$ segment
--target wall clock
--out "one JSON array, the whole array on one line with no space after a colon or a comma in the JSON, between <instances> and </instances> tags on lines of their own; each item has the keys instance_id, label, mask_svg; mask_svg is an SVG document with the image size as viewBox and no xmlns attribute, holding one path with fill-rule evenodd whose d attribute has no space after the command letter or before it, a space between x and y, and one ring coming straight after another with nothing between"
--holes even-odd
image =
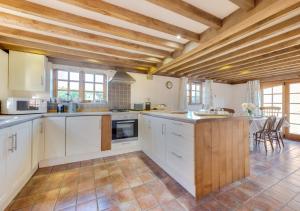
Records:
<instances>
[{"instance_id":1,"label":"wall clock","mask_svg":"<svg viewBox=\"0 0 300 211\"><path fill-rule=\"evenodd\" d=\"M173 83L171 81L167 81L166 83L166 87L169 89L171 89L173 87Z\"/></svg>"}]
</instances>

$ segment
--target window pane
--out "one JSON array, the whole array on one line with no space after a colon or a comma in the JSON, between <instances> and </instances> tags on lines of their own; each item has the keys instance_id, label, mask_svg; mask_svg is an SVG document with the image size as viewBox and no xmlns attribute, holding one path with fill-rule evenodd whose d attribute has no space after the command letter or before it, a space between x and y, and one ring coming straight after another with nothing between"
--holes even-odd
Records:
<instances>
[{"instance_id":1,"label":"window pane","mask_svg":"<svg viewBox=\"0 0 300 211\"><path fill-rule=\"evenodd\" d=\"M85 100L93 101L93 92L85 92Z\"/></svg>"},{"instance_id":2,"label":"window pane","mask_svg":"<svg viewBox=\"0 0 300 211\"><path fill-rule=\"evenodd\" d=\"M289 131L290 133L295 134L300 134L300 125L290 124Z\"/></svg>"},{"instance_id":3,"label":"window pane","mask_svg":"<svg viewBox=\"0 0 300 211\"><path fill-rule=\"evenodd\" d=\"M300 115L298 114L290 114L290 123L293 123L300 124Z\"/></svg>"},{"instance_id":4,"label":"window pane","mask_svg":"<svg viewBox=\"0 0 300 211\"><path fill-rule=\"evenodd\" d=\"M192 96L191 101L192 99L192 104L195 104L196 98L195 96Z\"/></svg>"},{"instance_id":5,"label":"window pane","mask_svg":"<svg viewBox=\"0 0 300 211\"><path fill-rule=\"evenodd\" d=\"M88 82L94 82L94 74L85 74L85 81Z\"/></svg>"},{"instance_id":6,"label":"window pane","mask_svg":"<svg viewBox=\"0 0 300 211\"><path fill-rule=\"evenodd\" d=\"M290 90L290 93L300 93L300 83L293 83L295 84L290 84L290 88L289 86Z\"/></svg>"},{"instance_id":7,"label":"window pane","mask_svg":"<svg viewBox=\"0 0 300 211\"><path fill-rule=\"evenodd\" d=\"M68 82L66 81L58 81L57 88L61 90L67 90L68 88Z\"/></svg>"},{"instance_id":8,"label":"window pane","mask_svg":"<svg viewBox=\"0 0 300 211\"><path fill-rule=\"evenodd\" d=\"M290 103L300 103L300 94L290 94Z\"/></svg>"},{"instance_id":9,"label":"window pane","mask_svg":"<svg viewBox=\"0 0 300 211\"><path fill-rule=\"evenodd\" d=\"M95 91L99 92L103 92L103 84L95 84Z\"/></svg>"},{"instance_id":10,"label":"window pane","mask_svg":"<svg viewBox=\"0 0 300 211\"><path fill-rule=\"evenodd\" d=\"M70 93L69 94L71 99L78 99L79 97L79 92L77 91L70 91Z\"/></svg>"},{"instance_id":11,"label":"window pane","mask_svg":"<svg viewBox=\"0 0 300 211\"><path fill-rule=\"evenodd\" d=\"M192 90L195 90L196 89L196 85L194 84L192 84Z\"/></svg>"},{"instance_id":12,"label":"window pane","mask_svg":"<svg viewBox=\"0 0 300 211\"><path fill-rule=\"evenodd\" d=\"M200 92L196 92L196 96L199 97L200 96Z\"/></svg>"},{"instance_id":13,"label":"window pane","mask_svg":"<svg viewBox=\"0 0 300 211\"><path fill-rule=\"evenodd\" d=\"M192 96L193 98L196 94L195 93L197 92L193 91L192 92Z\"/></svg>"},{"instance_id":14,"label":"window pane","mask_svg":"<svg viewBox=\"0 0 300 211\"><path fill-rule=\"evenodd\" d=\"M70 80L77 81L79 81L79 73L77 72L70 72Z\"/></svg>"},{"instance_id":15,"label":"window pane","mask_svg":"<svg viewBox=\"0 0 300 211\"><path fill-rule=\"evenodd\" d=\"M104 98L104 97L103 93L95 93L95 100L98 101L105 99Z\"/></svg>"},{"instance_id":16,"label":"window pane","mask_svg":"<svg viewBox=\"0 0 300 211\"><path fill-rule=\"evenodd\" d=\"M94 91L94 84L92 83L85 83L85 91Z\"/></svg>"},{"instance_id":17,"label":"window pane","mask_svg":"<svg viewBox=\"0 0 300 211\"><path fill-rule=\"evenodd\" d=\"M281 108L279 112L282 112L282 104L273 104L274 107L280 107Z\"/></svg>"},{"instance_id":18,"label":"window pane","mask_svg":"<svg viewBox=\"0 0 300 211\"><path fill-rule=\"evenodd\" d=\"M264 103L263 106L267 107L272 106L272 104L266 103Z\"/></svg>"},{"instance_id":19,"label":"window pane","mask_svg":"<svg viewBox=\"0 0 300 211\"><path fill-rule=\"evenodd\" d=\"M196 88L197 91L200 91L200 85L197 85Z\"/></svg>"},{"instance_id":20,"label":"window pane","mask_svg":"<svg viewBox=\"0 0 300 211\"><path fill-rule=\"evenodd\" d=\"M191 89L190 88L190 85L188 83L186 86L187 90Z\"/></svg>"},{"instance_id":21,"label":"window pane","mask_svg":"<svg viewBox=\"0 0 300 211\"><path fill-rule=\"evenodd\" d=\"M95 82L99 83L103 83L104 81L104 76L102 75L95 75Z\"/></svg>"},{"instance_id":22,"label":"window pane","mask_svg":"<svg viewBox=\"0 0 300 211\"><path fill-rule=\"evenodd\" d=\"M273 103L282 103L282 95L280 94L277 94L273 95Z\"/></svg>"},{"instance_id":23,"label":"window pane","mask_svg":"<svg viewBox=\"0 0 300 211\"><path fill-rule=\"evenodd\" d=\"M70 90L79 90L79 82L70 82Z\"/></svg>"},{"instance_id":24,"label":"window pane","mask_svg":"<svg viewBox=\"0 0 300 211\"><path fill-rule=\"evenodd\" d=\"M67 91L58 91L57 96L59 98L63 99L67 99Z\"/></svg>"},{"instance_id":25,"label":"window pane","mask_svg":"<svg viewBox=\"0 0 300 211\"><path fill-rule=\"evenodd\" d=\"M278 86L274 86L273 89L273 93L282 93L282 85Z\"/></svg>"},{"instance_id":26,"label":"window pane","mask_svg":"<svg viewBox=\"0 0 300 211\"><path fill-rule=\"evenodd\" d=\"M263 102L266 103L272 103L272 95L264 95L263 98Z\"/></svg>"},{"instance_id":27,"label":"window pane","mask_svg":"<svg viewBox=\"0 0 300 211\"><path fill-rule=\"evenodd\" d=\"M300 113L300 104L290 104L290 113Z\"/></svg>"},{"instance_id":28,"label":"window pane","mask_svg":"<svg viewBox=\"0 0 300 211\"><path fill-rule=\"evenodd\" d=\"M58 71L57 73L58 79L67 80L68 80L68 72L66 71Z\"/></svg>"},{"instance_id":29,"label":"window pane","mask_svg":"<svg viewBox=\"0 0 300 211\"><path fill-rule=\"evenodd\" d=\"M264 89L263 90L263 94L272 94L272 88L266 88Z\"/></svg>"}]
</instances>

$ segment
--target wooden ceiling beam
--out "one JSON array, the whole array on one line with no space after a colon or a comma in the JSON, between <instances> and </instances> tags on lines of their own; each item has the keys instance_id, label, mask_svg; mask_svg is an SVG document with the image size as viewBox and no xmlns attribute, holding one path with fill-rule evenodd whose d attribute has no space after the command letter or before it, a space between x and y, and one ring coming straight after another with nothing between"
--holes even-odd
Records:
<instances>
[{"instance_id":1,"label":"wooden ceiling beam","mask_svg":"<svg viewBox=\"0 0 300 211\"><path fill-rule=\"evenodd\" d=\"M235 12L224 20L223 21L223 25L220 29L216 30L208 30L201 34L200 45L194 49L187 53L175 59L170 62L163 65L157 71L153 72L153 74L159 71L168 71L172 69L176 69L178 66L183 65L189 62L194 61L199 61L198 58L199 56L204 55L227 43L229 43L237 38L250 33L265 25L276 21L283 16L295 10L299 9L300 2L297 0L260 0L255 7L251 10L242 12L242 11Z\"/></svg>"},{"instance_id":2,"label":"wooden ceiling beam","mask_svg":"<svg viewBox=\"0 0 300 211\"><path fill-rule=\"evenodd\" d=\"M27 1L21 0L0 0L0 6L9 9L15 10L23 13L32 15L68 24L86 29L113 35L119 37L126 38L132 40L146 43L154 45L162 46L175 49L184 47L181 43L168 40L153 36L139 32L112 25L99 21L87 18L58 10Z\"/></svg>"},{"instance_id":3,"label":"wooden ceiling beam","mask_svg":"<svg viewBox=\"0 0 300 211\"><path fill-rule=\"evenodd\" d=\"M249 10L253 8L254 8L255 4L255 0L229 0L233 3L241 8L241 9L245 10Z\"/></svg>"},{"instance_id":4,"label":"wooden ceiling beam","mask_svg":"<svg viewBox=\"0 0 300 211\"><path fill-rule=\"evenodd\" d=\"M125 21L149 28L169 34L175 36L180 35L182 38L193 41L198 42L200 38L200 35L196 33L174 25L143 15L115 5L103 1L87 0L60 0L60 1L80 7L94 12L100 13L104 15L116 18Z\"/></svg>"},{"instance_id":5,"label":"wooden ceiling beam","mask_svg":"<svg viewBox=\"0 0 300 211\"><path fill-rule=\"evenodd\" d=\"M239 49L226 54L220 56L221 58L224 56L226 56L228 58L234 58L239 56L248 54L252 52L252 53L258 50L263 49L269 48L270 46L274 46L280 43L281 43L298 38L300 38L300 28L285 33L283 34L278 35L260 42L255 42L257 43ZM196 64L193 70L190 69L186 70L180 72L180 75L188 75L192 73L193 71L198 70L197 66ZM210 59L208 58L207 57L205 61L207 61ZM213 59L217 59L220 57L217 57Z\"/></svg>"},{"instance_id":6,"label":"wooden ceiling beam","mask_svg":"<svg viewBox=\"0 0 300 211\"><path fill-rule=\"evenodd\" d=\"M260 56L255 57L238 63L229 64L225 66L212 68L206 70L200 70L190 75L192 77L196 75L207 75L207 74L211 75L228 71L233 71L237 69L248 68L246 67L260 63L267 63L268 61L272 62L291 57L299 54L300 46L300 45L297 45L297 46L277 52L272 52L274 53L267 54Z\"/></svg>"},{"instance_id":7,"label":"wooden ceiling beam","mask_svg":"<svg viewBox=\"0 0 300 211\"><path fill-rule=\"evenodd\" d=\"M186 64L184 68L177 68L176 71L172 71L171 73L177 74L177 73L181 74L185 74L191 72L200 64L208 60L213 59L217 57L227 57L227 53L236 50L234 49L239 49L242 47L246 46L246 47L260 40L263 40L275 35L279 33L283 33L290 29L293 29L298 26L299 28L300 16L300 15L297 16L292 18L262 30L231 43L215 50L200 57L198 57L198 62L193 62L193 64L191 65L187 65ZM278 38L281 35L277 35Z\"/></svg>"},{"instance_id":8,"label":"wooden ceiling beam","mask_svg":"<svg viewBox=\"0 0 300 211\"><path fill-rule=\"evenodd\" d=\"M66 48L75 50L79 50L93 53L103 55L108 55L114 57L121 57L136 60L143 60L154 64L161 61L160 59L151 57L150 56L136 53L132 53L127 51L118 50L110 48L102 47L89 44L72 41L66 39L62 39L44 35L36 34L38 33L29 32L18 29L10 28L11 27L0 26L0 35L4 35L4 36L16 38L22 40L32 41L40 43L49 44L54 46Z\"/></svg>"},{"instance_id":9,"label":"wooden ceiling beam","mask_svg":"<svg viewBox=\"0 0 300 211\"><path fill-rule=\"evenodd\" d=\"M169 56L170 52L156 48L149 47L129 42L111 38L108 37L80 31L52 24L46 23L31 19L17 16L2 12L0 12L0 24L4 26L15 27L21 28L30 31L34 31L38 33L47 34L51 34L51 36L62 37L66 37L74 40L79 40L85 42L98 44L102 45L115 46L123 49L127 49L135 51L147 53L149 55L163 58Z\"/></svg>"},{"instance_id":10,"label":"wooden ceiling beam","mask_svg":"<svg viewBox=\"0 0 300 211\"><path fill-rule=\"evenodd\" d=\"M246 62L253 59L258 59L262 57L267 57L279 54L283 54L298 49L300 44L300 38L296 38L294 39L265 48L242 55L236 55L238 56L231 58L232 57L223 56L225 57L220 57L204 62L195 68L195 71L200 71L201 68L205 68L204 72L209 71L214 68L220 68L241 63Z\"/></svg>"},{"instance_id":11,"label":"wooden ceiling beam","mask_svg":"<svg viewBox=\"0 0 300 211\"><path fill-rule=\"evenodd\" d=\"M222 20L217 17L202 10L196 7L181 0L171 0L173 1L167 0L147 0L150 2L166 9L174 12L198 22L213 28L218 28L222 26Z\"/></svg>"},{"instance_id":12,"label":"wooden ceiling beam","mask_svg":"<svg viewBox=\"0 0 300 211\"><path fill-rule=\"evenodd\" d=\"M91 61L95 60L100 61L104 64L108 64L112 65L128 67L135 67L148 68L153 67L153 65L146 62L138 61L133 61L131 60L118 58L102 55L82 51L78 50L68 49L60 47L54 46L48 44L44 44L30 41L21 40L13 38L2 36L0 36L0 43L2 44L6 44L23 47L26 48L30 48L42 51L48 51L58 53L56 54L60 53L71 56L77 56L87 58L87 61Z\"/></svg>"}]
</instances>

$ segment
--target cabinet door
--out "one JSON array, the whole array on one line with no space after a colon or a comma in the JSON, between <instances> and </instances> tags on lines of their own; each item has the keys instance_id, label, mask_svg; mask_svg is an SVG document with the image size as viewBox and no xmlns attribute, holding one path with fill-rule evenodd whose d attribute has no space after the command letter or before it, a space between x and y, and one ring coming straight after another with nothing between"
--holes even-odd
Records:
<instances>
[{"instance_id":1,"label":"cabinet door","mask_svg":"<svg viewBox=\"0 0 300 211\"><path fill-rule=\"evenodd\" d=\"M73 155L89 153L97 152L101 152L101 116L81 116L79 117L68 117L66 120L66 155Z\"/></svg>"},{"instance_id":2,"label":"cabinet door","mask_svg":"<svg viewBox=\"0 0 300 211\"><path fill-rule=\"evenodd\" d=\"M11 127L10 134L13 135L13 141L13 145L14 151L8 151L7 160L7 178L8 178L11 190L17 190L25 181L29 175L31 171L31 122L27 122L13 127ZM8 145L10 149L10 144L8 144Z\"/></svg>"},{"instance_id":3,"label":"cabinet door","mask_svg":"<svg viewBox=\"0 0 300 211\"><path fill-rule=\"evenodd\" d=\"M65 156L65 117L49 117L44 119L45 129L45 159L60 158Z\"/></svg>"},{"instance_id":4,"label":"cabinet door","mask_svg":"<svg viewBox=\"0 0 300 211\"><path fill-rule=\"evenodd\" d=\"M11 90L28 91L45 91L45 56L35 54L13 51L9 51L9 87Z\"/></svg>"},{"instance_id":5,"label":"cabinet door","mask_svg":"<svg viewBox=\"0 0 300 211\"><path fill-rule=\"evenodd\" d=\"M150 158L152 155L152 142L151 121L151 117L145 116L143 116L142 119L142 149Z\"/></svg>"},{"instance_id":6,"label":"cabinet door","mask_svg":"<svg viewBox=\"0 0 300 211\"><path fill-rule=\"evenodd\" d=\"M0 132L0 210L4 210L4 206L3 208L2 206L7 195L7 185L6 168L7 164L6 163L7 152L8 150L7 146L8 138L9 134L7 129L1 129Z\"/></svg>"},{"instance_id":7,"label":"cabinet door","mask_svg":"<svg viewBox=\"0 0 300 211\"><path fill-rule=\"evenodd\" d=\"M36 119L32 121L32 169L36 168L38 165L39 161L43 159L44 151L44 146L43 127L43 119Z\"/></svg>"},{"instance_id":8,"label":"cabinet door","mask_svg":"<svg viewBox=\"0 0 300 211\"><path fill-rule=\"evenodd\" d=\"M165 161L165 145L166 147L165 138L165 132L166 126L163 119L151 117L152 124L151 125L153 150L152 151L153 159L160 164L163 165Z\"/></svg>"}]
</instances>

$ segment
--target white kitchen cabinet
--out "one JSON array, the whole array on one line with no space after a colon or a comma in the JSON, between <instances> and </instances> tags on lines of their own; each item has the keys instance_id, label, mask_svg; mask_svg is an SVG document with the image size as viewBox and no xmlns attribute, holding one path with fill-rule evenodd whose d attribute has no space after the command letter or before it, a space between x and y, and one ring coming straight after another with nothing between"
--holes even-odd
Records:
<instances>
[{"instance_id":1,"label":"white kitchen cabinet","mask_svg":"<svg viewBox=\"0 0 300 211\"><path fill-rule=\"evenodd\" d=\"M40 118L32 121L32 168L33 170L37 168L39 163L39 161L44 159L45 146L44 145L44 119Z\"/></svg>"},{"instance_id":2,"label":"white kitchen cabinet","mask_svg":"<svg viewBox=\"0 0 300 211\"><path fill-rule=\"evenodd\" d=\"M47 159L60 158L65 157L65 143L66 145L65 138L65 117L48 117L44 119L45 137L45 154L44 158Z\"/></svg>"},{"instance_id":3,"label":"white kitchen cabinet","mask_svg":"<svg viewBox=\"0 0 300 211\"><path fill-rule=\"evenodd\" d=\"M140 119L141 123L141 127L140 125L141 130L140 134L141 140L142 149L150 158L152 155L152 139L151 118L150 116L146 116L142 115Z\"/></svg>"},{"instance_id":4,"label":"white kitchen cabinet","mask_svg":"<svg viewBox=\"0 0 300 211\"><path fill-rule=\"evenodd\" d=\"M98 152L102 151L101 150L101 116L80 116L76 117L66 117L66 156Z\"/></svg>"},{"instance_id":5,"label":"white kitchen cabinet","mask_svg":"<svg viewBox=\"0 0 300 211\"><path fill-rule=\"evenodd\" d=\"M0 210L4 210L4 207L2 207L6 199L7 195L7 188L6 175L7 157L7 143L9 134L9 130L7 129L0 129Z\"/></svg>"},{"instance_id":6,"label":"white kitchen cabinet","mask_svg":"<svg viewBox=\"0 0 300 211\"><path fill-rule=\"evenodd\" d=\"M24 91L45 91L45 73L47 60L45 56L41 55L14 51L9 50L9 87L11 90Z\"/></svg>"}]
</instances>

